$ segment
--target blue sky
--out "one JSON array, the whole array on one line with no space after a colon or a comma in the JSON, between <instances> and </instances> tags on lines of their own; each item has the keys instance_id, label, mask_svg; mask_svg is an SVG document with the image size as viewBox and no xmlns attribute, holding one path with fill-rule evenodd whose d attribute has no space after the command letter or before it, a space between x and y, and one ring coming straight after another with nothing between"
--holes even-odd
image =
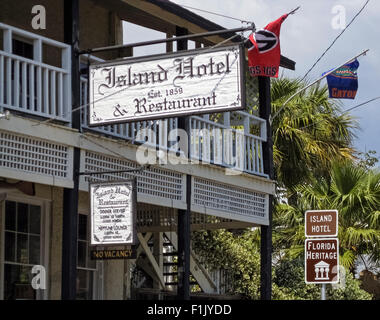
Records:
<instances>
[{"instance_id":1,"label":"blue sky","mask_svg":"<svg viewBox=\"0 0 380 320\"><path fill-rule=\"evenodd\" d=\"M211 11L245 20L254 21L258 29L300 5L301 9L296 14L291 16L283 23L281 31L281 46L282 54L296 61L296 71L285 70L283 75L291 77L302 77L342 30L333 28L332 21L336 15L332 11L335 5L340 5L344 7L347 25L367 0L320 0L316 1L304 0L171 0L175 3ZM360 66L358 71L359 79L359 89L355 100L342 100L344 110L380 95L380 33L379 29L380 7L380 0L371 0L366 8L354 22L345 32L309 75L309 80L314 80L327 70L339 65L365 49L371 49L367 56L359 58ZM362 130L356 132L357 137L353 145L360 151L376 150L380 155L380 99L353 111L352 115L356 117ZM189 9L202 16L227 28L241 27L241 22ZM141 40L141 33L133 32L133 26L126 25L127 42L139 41L137 35ZM150 32L144 40L162 38L162 34ZM137 36L134 40L133 33ZM157 50L163 51L163 47Z\"/></svg>"}]
</instances>

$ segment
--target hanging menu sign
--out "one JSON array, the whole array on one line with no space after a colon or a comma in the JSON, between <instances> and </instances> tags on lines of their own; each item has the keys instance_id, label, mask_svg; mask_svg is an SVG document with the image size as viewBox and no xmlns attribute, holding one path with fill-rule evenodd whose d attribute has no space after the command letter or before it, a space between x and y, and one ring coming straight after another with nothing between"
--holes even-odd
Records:
<instances>
[{"instance_id":1,"label":"hanging menu sign","mask_svg":"<svg viewBox=\"0 0 380 320\"><path fill-rule=\"evenodd\" d=\"M205 113L222 112L245 109L244 50L241 45L223 47L200 49L169 54L126 59L91 65L89 72L89 109L88 122L90 126L98 126L116 123L121 123Z\"/></svg>"},{"instance_id":2,"label":"hanging menu sign","mask_svg":"<svg viewBox=\"0 0 380 320\"><path fill-rule=\"evenodd\" d=\"M136 190L134 180L127 181L100 183L90 183L90 190L91 224L91 245L114 245L118 244L129 245L134 244L136 240L135 218L136 212Z\"/></svg>"}]
</instances>

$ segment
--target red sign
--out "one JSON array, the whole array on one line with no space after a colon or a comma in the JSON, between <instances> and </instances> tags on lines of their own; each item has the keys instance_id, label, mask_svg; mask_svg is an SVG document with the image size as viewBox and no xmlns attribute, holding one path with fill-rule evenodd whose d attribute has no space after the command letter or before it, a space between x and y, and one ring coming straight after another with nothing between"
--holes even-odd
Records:
<instances>
[{"instance_id":1,"label":"red sign","mask_svg":"<svg viewBox=\"0 0 380 320\"><path fill-rule=\"evenodd\" d=\"M305 237L336 237L338 234L338 210L310 210L305 212Z\"/></svg>"},{"instance_id":2,"label":"red sign","mask_svg":"<svg viewBox=\"0 0 380 320\"><path fill-rule=\"evenodd\" d=\"M339 283L339 242L337 238L325 238L323 239L305 239L305 283Z\"/></svg>"}]
</instances>

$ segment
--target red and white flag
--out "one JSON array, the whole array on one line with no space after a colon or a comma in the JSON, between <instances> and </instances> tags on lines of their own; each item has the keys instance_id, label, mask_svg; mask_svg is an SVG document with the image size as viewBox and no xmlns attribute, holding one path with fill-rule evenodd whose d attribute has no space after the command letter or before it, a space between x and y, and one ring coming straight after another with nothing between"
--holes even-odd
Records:
<instances>
[{"instance_id":1,"label":"red and white flag","mask_svg":"<svg viewBox=\"0 0 380 320\"><path fill-rule=\"evenodd\" d=\"M260 30L250 35L249 39L253 46L248 49L248 55L249 71L252 76L257 76L278 77L278 73L280 62L281 53L280 46L280 31L282 23L289 15L285 14L278 19L270 23L262 30Z\"/></svg>"}]
</instances>

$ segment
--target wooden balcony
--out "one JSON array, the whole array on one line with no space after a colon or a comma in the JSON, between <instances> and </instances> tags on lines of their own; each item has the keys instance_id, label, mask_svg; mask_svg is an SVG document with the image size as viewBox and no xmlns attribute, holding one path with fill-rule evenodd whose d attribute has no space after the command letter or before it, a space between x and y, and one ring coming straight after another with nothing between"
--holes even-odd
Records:
<instances>
[{"instance_id":1,"label":"wooden balcony","mask_svg":"<svg viewBox=\"0 0 380 320\"><path fill-rule=\"evenodd\" d=\"M87 80L84 74L81 78L81 116L83 132L70 128L72 102L71 97L71 74L70 47L62 43L0 23L3 43L0 49L0 112L8 109L11 113L11 120L1 119L0 138L0 175L4 177L69 188L73 187L72 166L74 147L81 148L81 171L120 170L139 167L136 154L140 145L150 146L154 152L163 151L173 155L178 153L177 136L178 120L174 118L90 128L87 124ZM226 112L226 113L190 117L189 160L190 164L155 163L138 176L138 202L161 207L159 215L162 219L155 225L141 225L142 228L164 228L165 208L186 209L186 175L191 173L193 182L191 205L194 213L222 218L224 222L232 220L260 225L268 223L268 195L274 192L274 185L263 172L262 144L266 141L266 122L255 115L245 112ZM248 106L257 105L257 89L251 81L247 86ZM98 180L129 178L128 174L100 175ZM80 191L88 191L88 178L80 177ZM95 56L90 58L99 61Z\"/></svg>"},{"instance_id":2,"label":"wooden balcony","mask_svg":"<svg viewBox=\"0 0 380 320\"><path fill-rule=\"evenodd\" d=\"M71 48L66 44L50 39L1 23L0 24L0 30L3 42L0 52L0 108L28 114L45 118L52 118L67 123L71 121L71 65L70 56ZM53 63L51 58L53 54L56 58Z\"/></svg>"}]
</instances>

